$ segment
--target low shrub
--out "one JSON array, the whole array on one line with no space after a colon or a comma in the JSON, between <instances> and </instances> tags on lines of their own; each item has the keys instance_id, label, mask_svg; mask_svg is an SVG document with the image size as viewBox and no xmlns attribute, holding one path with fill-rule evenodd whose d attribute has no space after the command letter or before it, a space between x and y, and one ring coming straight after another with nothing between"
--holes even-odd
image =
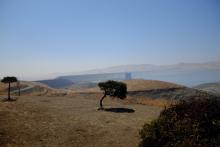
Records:
<instances>
[{"instance_id":1,"label":"low shrub","mask_svg":"<svg viewBox=\"0 0 220 147\"><path fill-rule=\"evenodd\" d=\"M176 104L172 104L169 108L165 108L161 113L158 119L153 121L149 124L145 124L140 132L141 139L142 139L139 145L141 147L209 147L213 146L214 147L220 144L220 98L208 98L204 99L198 98L188 100L180 101Z\"/></svg>"}]
</instances>

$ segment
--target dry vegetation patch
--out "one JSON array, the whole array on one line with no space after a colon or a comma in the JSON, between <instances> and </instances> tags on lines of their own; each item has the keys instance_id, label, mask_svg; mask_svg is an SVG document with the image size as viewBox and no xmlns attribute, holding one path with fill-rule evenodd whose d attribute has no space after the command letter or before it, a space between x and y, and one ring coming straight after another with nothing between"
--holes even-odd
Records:
<instances>
[{"instance_id":1,"label":"dry vegetation patch","mask_svg":"<svg viewBox=\"0 0 220 147\"><path fill-rule=\"evenodd\" d=\"M106 111L98 111L98 99L95 95L85 94L75 94L74 96L68 97L27 97L19 97L17 101L13 102L0 102L0 138L1 146L52 146L84 146L88 147L101 146L106 147L110 146L121 147L132 147L138 145L139 139L138 131L142 127L144 123L149 122L154 119L159 115L161 108L157 107L123 103L122 101L114 99L105 99L105 108L128 108L136 111L133 113L118 113Z\"/></svg>"}]
</instances>

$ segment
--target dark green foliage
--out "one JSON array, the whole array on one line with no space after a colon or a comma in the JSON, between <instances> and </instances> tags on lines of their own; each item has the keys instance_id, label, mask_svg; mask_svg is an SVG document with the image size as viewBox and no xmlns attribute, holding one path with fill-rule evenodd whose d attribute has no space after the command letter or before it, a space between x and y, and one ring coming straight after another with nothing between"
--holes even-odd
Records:
<instances>
[{"instance_id":1,"label":"dark green foliage","mask_svg":"<svg viewBox=\"0 0 220 147\"><path fill-rule=\"evenodd\" d=\"M10 92L11 88L10 84L14 82L17 82L18 81L16 77L4 77L1 81L1 82L6 83L8 83L8 100L12 99L10 97Z\"/></svg>"},{"instance_id":2,"label":"dark green foliage","mask_svg":"<svg viewBox=\"0 0 220 147\"><path fill-rule=\"evenodd\" d=\"M6 83L10 83L17 82L18 81L16 77L4 77L1 81L1 82Z\"/></svg>"},{"instance_id":3,"label":"dark green foliage","mask_svg":"<svg viewBox=\"0 0 220 147\"><path fill-rule=\"evenodd\" d=\"M106 96L117 97L121 99L122 99L126 98L127 92L127 88L126 84L122 82L112 81L108 81L106 82L101 82L97 85L101 88L100 89L104 91L104 95L101 99L100 102L100 106L102 109L102 102L103 100Z\"/></svg>"},{"instance_id":4,"label":"dark green foliage","mask_svg":"<svg viewBox=\"0 0 220 147\"><path fill-rule=\"evenodd\" d=\"M117 97L121 99L122 99L126 98L127 91L127 87L125 83L113 81L109 81L105 82L102 82L97 85L99 86L101 90L103 90L105 94L110 96L113 97Z\"/></svg>"},{"instance_id":5,"label":"dark green foliage","mask_svg":"<svg viewBox=\"0 0 220 147\"><path fill-rule=\"evenodd\" d=\"M207 147L214 147L219 145L220 138L220 99L218 98L201 99L193 99L185 101L180 101L179 103L172 105L167 109L164 109L161 113L158 119L154 121L149 124L145 124L143 128L140 133L142 140L139 146L142 147Z\"/></svg>"}]
</instances>

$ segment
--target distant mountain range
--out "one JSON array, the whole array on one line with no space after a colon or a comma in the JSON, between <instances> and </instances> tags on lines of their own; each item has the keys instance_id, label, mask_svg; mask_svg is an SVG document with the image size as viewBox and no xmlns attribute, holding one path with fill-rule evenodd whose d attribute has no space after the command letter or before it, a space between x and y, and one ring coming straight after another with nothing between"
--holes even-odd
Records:
<instances>
[{"instance_id":1,"label":"distant mountain range","mask_svg":"<svg viewBox=\"0 0 220 147\"><path fill-rule=\"evenodd\" d=\"M124 65L116 66L100 69L95 69L79 72L68 73L70 74L68 75L77 75L92 74L109 73L113 73L132 72L144 72L149 71L149 72L153 71L176 70L180 71L203 70L211 70L220 69L220 61L215 61L217 62L196 63L181 63L169 65L160 65L146 64L142 64Z\"/></svg>"},{"instance_id":2,"label":"distant mountain range","mask_svg":"<svg viewBox=\"0 0 220 147\"><path fill-rule=\"evenodd\" d=\"M80 72L76 72L67 74L63 74L55 79L55 83L53 80L48 81L39 81L54 87L64 87L81 82L89 82L87 83L109 80L127 80L126 75L128 75L132 79L136 79L157 80L166 81L175 83L188 86L193 86L198 85L203 83L220 82L220 61L216 62L196 63L182 63L170 65L153 65L149 64L133 65L125 65L112 67L101 69L97 69ZM58 84L60 86L56 86L57 81L59 81ZM62 86L62 79L64 84Z\"/></svg>"}]
</instances>

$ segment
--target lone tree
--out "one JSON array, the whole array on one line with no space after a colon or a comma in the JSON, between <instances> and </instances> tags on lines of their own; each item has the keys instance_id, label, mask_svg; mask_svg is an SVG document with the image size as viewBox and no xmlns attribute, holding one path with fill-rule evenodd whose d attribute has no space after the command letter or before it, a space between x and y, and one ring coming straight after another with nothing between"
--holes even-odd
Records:
<instances>
[{"instance_id":1,"label":"lone tree","mask_svg":"<svg viewBox=\"0 0 220 147\"><path fill-rule=\"evenodd\" d=\"M4 77L1 81L1 82L6 83L8 83L8 100L11 100L10 94L11 86L10 84L14 82L17 82L18 81L16 77Z\"/></svg>"},{"instance_id":2,"label":"lone tree","mask_svg":"<svg viewBox=\"0 0 220 147\"><path fill-rule=\"evenodd\" d=\"M100 88L104 93L103 97L100 100L100 109L104 109L103 108L102 102L103 100L106 96L115 97L122 99L126 98L127 92L127 88L126 84L122 82L113 81L109 80L111 81L104 82L100 82L98 85Z\"/></svg>"}]
</instances>

